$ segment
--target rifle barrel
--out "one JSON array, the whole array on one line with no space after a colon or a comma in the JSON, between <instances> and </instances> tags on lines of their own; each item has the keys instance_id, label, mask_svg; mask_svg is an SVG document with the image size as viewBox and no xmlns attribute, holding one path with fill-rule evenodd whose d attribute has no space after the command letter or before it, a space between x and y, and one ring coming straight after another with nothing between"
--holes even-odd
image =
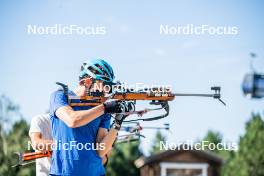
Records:
<instances>
[{"instance_id":1,"label":"rifle barrel","mask_svg":"<svg viewBox=\"0 0 264 176\"><path fill-rule=\"evenodd\" d=\"M178 96L186 96L201 97L213 97L216 95L214 94L200 94L186 93L174 93L173 95L177 97Z\"/></svg>"}]
</instances>

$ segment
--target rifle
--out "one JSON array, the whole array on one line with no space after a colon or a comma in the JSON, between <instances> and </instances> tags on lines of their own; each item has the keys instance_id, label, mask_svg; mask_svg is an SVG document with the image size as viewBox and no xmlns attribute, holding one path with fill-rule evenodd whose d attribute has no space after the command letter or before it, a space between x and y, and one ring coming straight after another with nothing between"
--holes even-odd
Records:
<instances>
[{"instance_id":1,"label":"rifle","mask_svg":"<svg viewBox=\"0 0 264 176\"><path fill-rule=\"evenodd\" d=\"M36 159L47 157L51 157L52 153L52 151L41 151L37 152L27 152L29 153L16 152L14 153L18 156L18 160L17 164L16 164L11 167L23 166L34 162L35 158Z\"/></svg>"},{"instance_id":2,"label":"rifle","mask_svg":"<svg viewBox=\"0 0 264 176\"><path fill-rule=\"evenodd\" d=\"M13 167L24 166L35 162L36 158L37 159L48 157L51 157L52 155L52 151L39 151L35 152L25 152L27 153L21 152L17 152L13 153L16 154L18 158L17 162L18 163L14 165L10 167ZM117 140L116 144L118 144L130 142L138 141L140 137L145 137L136 132L137 133L133 133L125 135L120 135L118 139Z\"/></svg>"},{"instance_id":3,"label":"rifle","mask_svg":"<svg viewBox=\"0 0 264 176\"><path fill-rule=\"evenodd\" d=\"M120 144L134 142L138 141L142 138L144 138L146 137L139 132L143 130L144 129L160 129L169 130L169 124L164 124L164 127L152 127L150 126L144 127L139 124L139 122L137 122L135 126L123 126L121 129L121 131L128 132L128 134L120 135L118 135L117 140L115 143L116 144ZM12 166L13 167L22 166L33 163L36 160L34 159L38 159L46 157L51 157L52 153L52 151L39 151L37 152L27 152L29 153L16 152L14 153L18 156L18 160L17 164Z\"/></svg>"},{"instance_id":4,"label":"rifle","mask_svg":"<svg viewBox=\"0 0 264 176\"><path fill-rule=\"evenodd\" d=\"M101 104L110 99L113 99L121 101L125 101L129 102L132 110L128 112L115 113L117 114L121 114L125 116L136 114L139 116L141 116L146 113L152 111L160 110L164 109L165 113L161 115L148 118L140 118L133 120L126 121L124 122L140 121L138 120L147 121L157 120L169 116L169 106L168 102L173 100L177 97L181 96L202 97L211 97L220 101L223 105L227 105L221 99L221 93L220 95L221 87L215 86L217 87L210 87L213 92L212 94L205 94L183 93L171 93L170 89L166 89L158 87L157 88L137 90L137 91L127 89L122 91L118 90L114 90L110 96L104 96L104 94L100 92L87 92L87 95L83 96L73 96L69 95L68 86L62 83L56 82L56 84L61 86L63 90L69 105L73 107L76 106L96 106ZM150 101L149 105L161 106L157 108L148 108L141 110L135 110L136 101Z\"/></svg>"},{"instance_id":5,"label":"rifle","mask_svg":"<svg viewBox=\"0 0 264 176\"><path fill-rule=\"evenodd\" d=\"M173 93L167 89L160 92L161 88L152 88L151 90L147 89L135 91L128 90L122 91L114 91L111 95L107 97L100 93L96 92L94 93L88 92L86 96L73 96L69 95L68 86L64 84L58 82L55 83L61 86L67 99L69 105L73 107L76 106L96 106L101 104L110 99L113 99L121 101L125 101L129 102L131 107L132 107L132 111L127 112L115 113L117 114L121 114L126 116L134 114L141 116L146 113L152 111L160 110L165 109L165 114L149 118L141 118L132 120L124 121L125 122L132 122L141 120L144 121L148 121L157 120L169 116L169 106L168 102L174 100L177 96L206 97L210 97L219 100L223 105L227 105L221 100L220 87L211 87L211 90L215 92L209 94L205 94L183 93ZM40 158L46 157L50 157L53 151L45 151L45 152L17 153L19 159L18 164L11 167L19 166L31 163L32 162L24 163L27 161L31 161ZM136 101L150 101L150 105L155 105L160 107L151 109L147 108L143 110L135 110ZM120 139L119 143L139 140L140 137L145 137L137 133L133 134L129 134L125 136L119 136L125 138ZM158 127L146 127L146 129L154 129ZM137 131L142 130L142 127L137 127L140 129L133 129ZM169 129L168 127L162 128L159 129ZM139 138L133 138L133 136L137 136Z\"/></svg>"}]
</instances>

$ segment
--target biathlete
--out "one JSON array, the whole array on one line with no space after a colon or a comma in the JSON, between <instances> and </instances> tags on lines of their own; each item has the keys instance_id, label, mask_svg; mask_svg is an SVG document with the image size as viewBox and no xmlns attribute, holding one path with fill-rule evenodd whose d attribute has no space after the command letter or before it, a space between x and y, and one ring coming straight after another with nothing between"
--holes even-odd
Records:
<instances>
[{"instance_id":1,"label":"biathlete","mask_svg":"<svg viewBox=\"0 0 264 176\"><path fill-rule=\"evenodd\" d=\"M111 114L120 112L120 109L127 105L126 103L117 101L110 101L94 107L84 106L70 107L67 101L67 97L62 90L58 90L51 94L50 103L50 112L53 140L56 147L53 148L50 175L81 176L87 175L92 176L100 176L105 175L105 171L102 160L106 157L106 155L111 149L124 118L124 116L116 115L110 129L110 124ZM88 92L99 92L105 94L104 89L97 89L103 86L113 84L114 78L114 73L112 67L105 61L101 59L94 59L86 62L82 65L79 77L79 83L77 87L74 91L69 91L69 95L74 96L84 96Z\"/></svg>"}]
</instances>

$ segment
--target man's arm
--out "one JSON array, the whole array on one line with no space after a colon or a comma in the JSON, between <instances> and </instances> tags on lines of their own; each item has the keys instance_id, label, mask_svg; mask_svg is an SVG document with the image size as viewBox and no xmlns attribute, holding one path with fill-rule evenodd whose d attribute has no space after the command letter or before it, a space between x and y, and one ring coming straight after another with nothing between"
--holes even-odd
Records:
<instances>
[{"instance_id":1,"label":"man's arm","mask_svg":"<svg viewBox=\"0 0 264 176\"><path fill-rule=\"evenodd\" d=\"M117 107L120 105L116 102L118 101L109 101L97 106L92 108L88 110L85 110L75 111L68 105L61 106L57 109L55 111L56 116L66 123L70 128L76 128L87 124L97 118L106 113L113 113L117 111Z\"/></svg>"},{"instance_id":2,"label":"man's arm","mask_svg":"<svg viewBox=\"0 0 264 176\"><path fill-rule=\"evenodd\" d=\"M120 115L115 115L115 119L112 125L112 127L108 133L103 137L99 137L100 144L101 143L103 143L105 147L104 150L98 150L97 152L99 156L103 157L111 150L114 143L118 134L119 129L120 130L123 120L129 115L125 115L119 114ZM129 105L125 103L122 105L127 106L128 106ZM127 112L131 111L129 110L132 110L127 107L128 111ZM101 133L103 133L102 131Z\"/></svg>"},{"instance_id":3,"label":"man's arm","mask_svg":"<svg viewBox=\"0 0 264 176\"><path fill-rule=\"evenodd\" d=\"M42 139L42 134L39 132L33 132L31 133L30 134L31 143L32 147L36 150L43 151L51 151L51 146L53 143L53 141L51 140L46 140Z\"/></svg>"},{"instance_id":4,"label":"man's arm","mask_svg":"<svg viewBox=\"0 0 264 176\"><path fill-rule=\"evenodd\" d=\"M99 129L97 133L97 135L96 142L99 143L100 143L103 139L108 133L108 129L100 127L99 128Z\"/></svg>"},{"instance_id":5,"label":"man's arm","mask_svg":"<svg viewBox=\"0 0 264 176\"><path fill-rule=\"evenodd\" d=\"M97 141L97 143L101 143L103 139L108 133L108 129L104 128L99 128L97 135L96 143ZM99 156L102 157L102 163L105 164L107 163L111 150L111 149L106 153L107 154L103 156ZM98 151L97 153L99 154Z\"/></svg>"},{"instance_id":6,"label":"man's arm","mask_svg":"<svg viewBox=\"0 0 264 176\"><path fill-rule=\"evenodd\" d=\"M98 151L97 149L97 154L101 157L103 158L112 148L113 144L115 141L117 136L118 130L117 130L113 128L112 127L108 133L107 130L108 129L100 128L98 132L97 138L97 142L99 143L103 143L104 145L104 150L99 149Z\"/></svg>"},{"instance_id":7,"label":"man's arm","mask_svg":"<svg viewBox=\"0 0 264 176\"><path fill-rule=\"evenodd\" d=\"M105 110L104 105L102 104L88 110L85 110L75 111L69 106L64 106L57 109L55 113L56 113L56 116L60 118L63 121L71 128L76 128L87 124L103 114L104 114Z\"/></svg>"}]
</instances>

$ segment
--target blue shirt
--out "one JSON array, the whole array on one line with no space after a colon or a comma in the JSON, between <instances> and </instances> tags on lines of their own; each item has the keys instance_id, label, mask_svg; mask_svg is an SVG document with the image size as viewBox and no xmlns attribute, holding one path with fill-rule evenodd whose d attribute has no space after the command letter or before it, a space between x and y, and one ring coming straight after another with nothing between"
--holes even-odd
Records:
<instances>
[{"instance_id":1,"label":"blue shirt","mask_svg":"<svg viewBox=\"0 0 264 176\"><path fill-rule=\"evenodd\" d=\"M76 128L71 128L67 126L64 122L57 117L55 113L58 108L69 105L68 104L66 97L62 90L58 90L51 95L50 102L50 112L52 128L52 133L53 139L57 145L57 149L53 149L51 167L50 174L59 175L66 175L77 176L81 175L98 176L105 174L105 170L103 166L101 157L97 154L96 150L93 149L91 145L96 143L96 138L99 127L109 129L111 116L109 114L105 114L99 117L87 124L83 126ZM92 107L73 107L74 111L83 110L87 110ZM82 143L83 149L76 147L78 143ZM68 95L76 95L71 90Z\"/></svg>"}]
</instances>

